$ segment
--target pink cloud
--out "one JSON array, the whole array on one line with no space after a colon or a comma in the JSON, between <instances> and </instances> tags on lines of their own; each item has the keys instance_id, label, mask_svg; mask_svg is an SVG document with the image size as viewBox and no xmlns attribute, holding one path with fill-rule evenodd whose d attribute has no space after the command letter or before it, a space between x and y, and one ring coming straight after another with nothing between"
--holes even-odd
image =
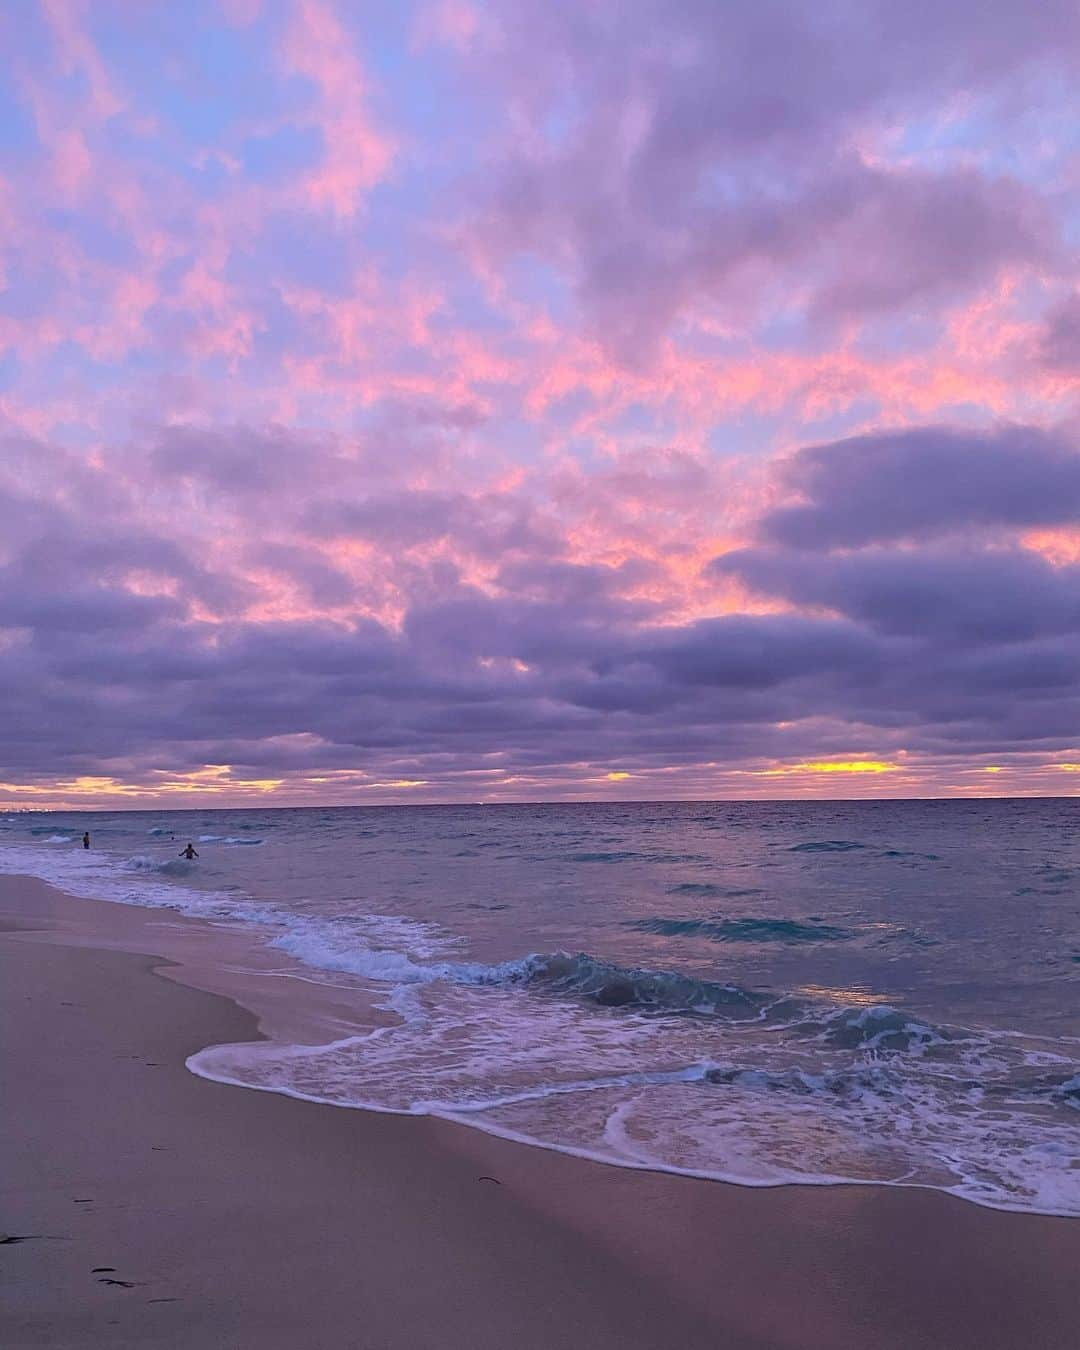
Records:
<instances>
[{"instance_id":1,"label":"pink cloud","mask_svg":"<svg viewBox=\"0 0 1080 1350\"><path fill-rule=\"evenodd\" d=\"M376 125L369 107L370 84L361 61L353 51L351 39L328 4L318 0L297 0L284 42L283 53L290 68L310 79L318 92L312 115L323 139L322 163L304 178L303 191L310 204L345 218L355 216L365 194L387 175L397 149L394 139Z\"/></svg>"}]
</instances>

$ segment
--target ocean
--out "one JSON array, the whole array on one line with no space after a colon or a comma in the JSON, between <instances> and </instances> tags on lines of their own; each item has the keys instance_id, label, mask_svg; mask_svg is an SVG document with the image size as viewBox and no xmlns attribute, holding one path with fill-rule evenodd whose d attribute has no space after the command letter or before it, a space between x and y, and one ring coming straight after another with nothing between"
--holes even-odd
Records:
<instances>
[{"instance_id":1,"label":"ocean","mask_svg":"<svg viewBox=\"0 0 1080 1350\"><path fill-rule=\"evenodd\" d=\"M439 1115L511 1138L624 1166L661 1169L752 1185L866 1183L931 1186L997 1208L1080 1216L1080 799L568 804L16 814L0 819L0 871L39 875L71 893L249 925L253 937L305 963L313 981L330 980L380 1012L378 1022L321 1044L208 1047L188 1063L203 1076L351 1107ZM200 856L191 863L177 856L190 839Z\"/></svg>"}]
</instances>

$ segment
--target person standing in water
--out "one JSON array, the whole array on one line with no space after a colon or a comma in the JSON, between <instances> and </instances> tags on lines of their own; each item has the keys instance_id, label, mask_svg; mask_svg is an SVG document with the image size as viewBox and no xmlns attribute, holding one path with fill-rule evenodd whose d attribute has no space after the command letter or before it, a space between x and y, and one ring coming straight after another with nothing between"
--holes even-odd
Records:
<instances>
[{"instance_id":1,"label":"person standing in water","mask_svg":"<svg viewBox=\"0 0 1080 1350\"><path fill-rule=\"evenodd\" d=\"M189 842L185 849L178 855L188 860L191 860L199 856L192 843Z\"/></svg>"},{"instance_id":2,"label":"person standing in water","mask_svg":"<svg viewBox=\"0 0 1080 1350\"><path fill-rule=\"evenodd\" d=\"M90 847L90 836L89 832L84 832L82 841L83 847L87 851Z\"/></svg>"}]
</instances>

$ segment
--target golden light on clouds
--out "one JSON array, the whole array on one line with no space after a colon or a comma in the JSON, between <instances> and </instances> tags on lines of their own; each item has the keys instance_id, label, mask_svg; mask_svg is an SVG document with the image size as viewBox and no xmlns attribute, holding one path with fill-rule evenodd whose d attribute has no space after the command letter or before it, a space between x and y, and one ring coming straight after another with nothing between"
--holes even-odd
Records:
<instances>
[{"instance_id":1,"label":"golden light on clouds","mask_svg":"<svg viewBox=\"0 0 1080 1350\"><path fill-rule=\"evenodd\" d=\"M233 776L231 765L206 765L202 769L181 773L170 773L166 771L155 771L162 775L162 780L153 784L151 792L169 794L199 792L216 793L242 791L269 793L281 787L284 782L283 778L261 779L241 779Z\"/></svg>"},{"instance_id":2,"label":"golden light on clouds","mask_svg":"<svg viewBox=\"0 0 1080 1350\"><path fill-rule=\"evenodd\" d=\"M900 770L902 766L893 762L876 760L851 760L849 761L805 761L794 764L774 767L760 772L761 776L783 776L813 773L818 774L859 773L882 774Z\"/></svg>"}]
</instances>

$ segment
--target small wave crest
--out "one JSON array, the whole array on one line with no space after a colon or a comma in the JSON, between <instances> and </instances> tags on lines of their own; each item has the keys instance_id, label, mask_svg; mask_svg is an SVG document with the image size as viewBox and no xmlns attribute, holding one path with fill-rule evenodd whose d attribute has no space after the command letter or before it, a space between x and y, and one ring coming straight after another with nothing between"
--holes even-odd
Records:
<instances>
[{"instance_id":1,"label":"small wave crest","mask_svg":"<svg viewBox=\"0 0 1080 1350\"><path fill-rule=\"evenodd\" d=\"M865 845L859 842L843 840L828 840L824 841L807 841L791 846L788 851L794 853L844 853L864 849Z\"/></svg>"},{"instance_id":2,"label":"small wave crest","mask_svg":"<svg viewBox=\"0 0 1080 1350\"><path fill-rule=\"evenodd\" d=\"M192 863L184 858L162 859L147 855L133 855L124 861L123 866L130 871L151 873L171 877L182 877L190 875L193 869Z\"/></svg>"},{"instance_id":3,"label":"small wave crest","mask_svg":"<svg viewBox=\"0 0 1080 1350\"><path fill-rule=\"evenodd\" d=\"M787 942L798 943L844 941L855 936L851 931L814 920L804 922L792 919L774 919L754 917L701 919L656 917L627 921L625 926L641 932L672 937L701 937L720 942Z\"/></svg>"},{"instance_id":4,"label":"small wave crest","mask_svg":"<svg viewBox=\"0 0 1080 1350\"><path fill-rule=\"evenodd\" d=\"M585 998L603 1007L632 1009L651 1012L690 1013L733 1020L759 1017L771 998L734 985L695 978L681 973L624 968L585 953L571 954L559 952L549 955L531 956L520 974L513 976L536 988Z\"/></svg>"}]
</instances>

